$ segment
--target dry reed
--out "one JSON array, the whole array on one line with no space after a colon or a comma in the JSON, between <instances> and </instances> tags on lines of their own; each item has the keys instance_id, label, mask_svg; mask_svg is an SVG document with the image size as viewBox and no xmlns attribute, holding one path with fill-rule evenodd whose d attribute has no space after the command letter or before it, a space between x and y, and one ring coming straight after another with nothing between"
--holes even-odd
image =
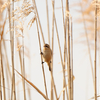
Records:
<instances>
[{"instance_id":1,"label":"dry reed","mask_svg":"<svg viewBox=\"0 0 100 100\"><path fill-rule=\"evenodd\" d=\"M59 97L58 99L56 88L54 80L52 73L51 74L51 78L53 85L55 94L56 100L59 100Z\"/></svg>"},{"instance_id":2,"label":"dry reed","mask_svg":"<svg viewBox=\"0 0 100 100\"><path fill-rule=\"evenodd\" d=\"M22 58L21 54L21 50L18 51L19 55L20 65L21 70L21 74L25 77L25 74L23 72L24 68L23 70ZM26 100L26 96L25 93L26 95L25 90L25 81L22 77L22 82L24 93L24 100ZM19 41L17 37L17 46L19 43ZM24 63L24 62L23 61L23 63Z\"/></svg>"},{"instance_id":3,"label":"dry reed","mask_svg":"<svg viewBox=\"0 0 100 100\"><path fill-rule=\"evenodd\" d=\"M52 48L51 49L52 49L52 60L51 60L51 73L53 75L53 51L54 51L54 9L55 9L55 1L54 0L52 0ZM55 98L53 97L53 83L52 83L52 78L51 78L51 98L50 99L53 100ZM51 76L52 77L52 76Z\"/></svg>"},{"instance_id":4,"label":"dry reed","mask_svg":"<svg viewBox=\"0 0 100 100\"><path fill-rule=\"evenodd\" d=\"M46 100L48 100L48 96L46 84L45 73L43 63L42 64L43 61L42 54L41 57L42 68L44 80L45 89L46 95ZM41 45L39 32L37 20L36 18L36 23L38 36L39 44L40 50L40 54L42 52L41 49Z\"/></svg>"},{"instance_id":5,"label":"dry reed","mask_svg":"<svg viewBox=\"0 0 100 100\"><path fill-rule=\"evenodd\" d=\"M70 58L70 33L69 29L70 31L69 27L70 29L69 20L69 14L67 14L67 30L68 28L67 32L68 31L67 35L68 47L68 67L67 65L68 73L68 90L69 96L69 100L71 100L71 67L70 63L71 65L70 61L71 63ZM67 12L65 13L69 12L69 2L70 1L66 0L67 8Z\"/></svg>"},{"instance_id":6,"label":"dry reed","mask_svg":"<svg viewBox=\"0 0 100 100\"><path fill-rule=\"evenodd\" d=\"M36 15L38 19L40 29L42 37L43 43L44 44L45 44L45 40L44 39L42 28L39 17L36 5L35 0L32 0L35 7Z\"/></svg>"},{"instance_id":7,"label":"dry reed","mask_svg":"<svg viewBox=\"0 0 100 100\"><path fill-rule=\"evenodd\" d=\"M48 0L46 0L46 7L47 19L47 24L48 36L48 42L50 46L50 34L49 23L49 19L48 6Z\"/></svg>"},{"instance_id":8,"label":"dry reed","mask_svg":"<svg viewBox=\"0 0 100 100\"><path fill-rule=\"evenodd\" d=\"M5 77L6 77L5 80L6 78L5 83L6 85L6 80L8 82L7 87L10 87L11 75L11 73L8 59L7 55L7 51L4 39L3 39L2 43L3 42L4 51L5 55L3 55L3 60L4 58L3 62L4 60L4 65L6 63L7 68L4 68L5 74L6 74ZM10 92L7 92L6 90L6 97L7 99L10 95ZM6 86L5 89L7 90ZM10 89L9 88L9 90L10 90ZM7 96L8 96L8 97L7 98Z\"/></svg>"},{"instance_id":9,"label":"dry reed","mask_svg":"<svg viewBox=\"0 0 100 100\"><path fill-rule=\"evenodd\" d=\"M0 100L2 100L2 86L1 88L2 82L1 84L2 80L1 82L2 77L1 73L2 75L1 71L2 73L2 68L1 67L2 67L1 63L2 65L1 58L2 60L1 56L1 52L2 54L1 49L1 38L0 40ZM2 15L4 14L0 13L0 21L1 23L3 19L2 18L3 16ZM2 31L0 29L0 37L2 35ZM1 0L0 5L1 6L3 2L2 0ZM2 26L0 22L0 27L2 30Z\"/></svg>"},{"instance_id":10,"label":"dry reed","mask_svg":"<svg viewBox=\"0 0 100 100\"><path fill-rule=\"evenodd\" d=\"M64 19L64 11L63 11L63 0L61 0L61 3L62 3L63 28L64 27L64 70L65 70L66 66L65 66L66 64L65 64L68 59L67 59L67 46L66 46L66 42L67 40L66 40L66 33L68 32L66 31L66 26L67 26L67 16L66 16L66 12L67 12L67 1L66 1L65 19ZM63 79L63 88L66 87L66 97L67 97L67 100L70 99L68 98L68 92L67 92L67 88L65 82L64 82L65 80ZM63 100L65 100L65 91L63 91ZM64 71L64 74L65 74L65 71ZM67 66L69 66L67 65Z\"/></svg>"},{"instance_id":11,"label":"dry reed","mask_svg":"<svg viewBox=\"0 0 100 100\"><path fill-rule=\"evenodd\" d=\"M3 66L4 68L3 63L2 51L2 47L1 49L1 70L2 74L1 74L3 85L3 99L6 100L6 95L5 86L5 82L4 73L4 69ZM1 44L1 46L2 46L2 45Z\"/></svg>"},{"instance_id":12,"label":"dry reed","mask_svg":"<svg viewBox=\"0 0 100 100\"><path fill-rule=\"evenodd\" d=\"M22 29L22 36L23 34L22 39L23 51L22 49L23 55L23 59L22 64L23 62L23 66L22 70L23 70L22 74L25 78L25 69L24 56L24 34ZM24 100L26 100L26 96L25 85L25 80L23 78L23 83L24 95Z\"/></svg>"},{"instance_id":13,"label":"dry reed","mask_svg":"<svg viewBox=\"0 0 100 100\"><path fill-rule=\"evenodd\" d=\"M64 66L63 64L64 70L65 68L66 56L66 31L65 27L66 19L64 23L64 17L63 4L63 0L61 0L62 7L62 11L63 21L64 35ZM63 77L63 88L65 88L66 84L65 86L65 81ZM63 100L65 100L65 91L63 91ZM65 70L64 72L65 75ZM66 18L66 17L65 16L65 18Z\"/></svg>"},{"instance_id":14,"label":"dry reed","mask_svg":"<svg viewBox=\"0 0 100 100\"><path fill-rule=\"evenodd\" d=\"M37 93L40 93L44 98L45 99L49 100L37 87L31 82L28 80L23 76L15 69L14 70L23 78L33 87L39 92Z\"/></svg>"},{"instance_id":15,"label":"dry reed","mask_svg":"<svg viewBox=\"0 0 100 100\"><path fill-rule=\"evenodd\" d=\"M58 32L56 21L55 14L54 15L54 20L56 31L57 37L59 48L60 55L61 61L63 72L63 77L65 81L65 85L66 85L66 81L64 71L63 62L62 57L60 44ZM67 87L65 87L66 89L66 94L67 92Z\"/></svg>"},{"instance_id":16,"label":"dry reed","mask_svg":"<svg viewBox=\"0 0 100 100\"><path fill-rule=\"evenodd\" d=\"M74 97L73 93L74 95L73 90L73 85L74 87L73 82L73 30L72 17L71 20L71 33L70 31L71 35L71 100L75 99L72 97Z\"/></svg>"},{"instance_id":17,"label":"dry reed","mask_svg":"<svg viewBox=\"0 0 100 100\"><path fill-rule=\"evenodd\" d=\"M11 98L15 98L13 99L16 100L16 96L15 87L15 79L14 66L14 18L12 21L11 27L12 25L11 38L11 54L12 58L11 56L12 62L12 94L13 94ZM14 1L12 1L12 17L14 17Z\"/></svg>"},{"instance_id":18,"label":"dry reed","mask_svg":"<svg viewBox=\"0 0 100 100\"><path fill-rule=\"evenodd\" d=\"M2 77L0 72L0 99L2 100L2 92L1 83L1 79ZM0 60L1 58L1 39L0 41ZM1 59L0 62L0 71L2 70L1 66L2 67L1 63Z\"/></svg>"},{"instance_id":19,"label":"dry reed","mask_svg":"<svg viewBox=\"0 0 100 100\"><path fill-rule=\"evenodd\" d=\"M96 73L97 75L97 69L96 65L97 59L96 60L97 54L97 0L96 0L95 11L95 35L94 42L95 40L95 45L94 58L94 94L95 100L97 100L97 78Z\"/></svg>"},{"instance_id":20,"label":"dry reed","mask_svg":"<svg viewBox=\"0 0 100 100\"><path fill-rule=\"evenodd\" d=\"M3 99L6 100L6 94L5 87L5 83L4 70L3 62L2 51L3 50L2 47L2 43L3 39L4 31L6 20L5 20L3 25L2 28L1 35L0 33L1 36L0 47L1 45L0 50L1 48L0 52L1 56L0 54L1 58L1 77L3 85Z\"/></svg>"}]
</instances>

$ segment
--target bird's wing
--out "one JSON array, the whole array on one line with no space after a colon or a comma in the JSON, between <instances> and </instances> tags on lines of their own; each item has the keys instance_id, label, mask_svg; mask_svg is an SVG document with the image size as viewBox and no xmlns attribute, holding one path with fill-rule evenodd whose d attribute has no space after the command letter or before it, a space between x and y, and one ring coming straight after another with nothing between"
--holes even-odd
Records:
<instances>
[{"instance_id":1,"label":"bird's wing","mask_svg":"<svg viewBox=\"0 0 100 100\"><path fill-rule=\"evenodd\" d=\"M53 54L51 49L51 56Z\"/></svg>"}]
</instances>

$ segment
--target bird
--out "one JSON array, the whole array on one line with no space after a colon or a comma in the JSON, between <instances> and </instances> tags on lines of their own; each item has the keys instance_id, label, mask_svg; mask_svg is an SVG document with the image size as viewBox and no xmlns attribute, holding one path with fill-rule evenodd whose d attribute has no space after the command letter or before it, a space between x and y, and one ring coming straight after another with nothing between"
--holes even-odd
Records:
<instances>
[{"instance_id":1,"label":"bird","mask_svg":"<svg viewBox=\"0 0 100 100\"><path fill-rule=\"evenodd\" d=\"M40 53L44 56L43 57L44 61L46 62L49 68L49 71L51 71L51 66L50 66L52 55L52 50L50 48L49 44L44 44L43 48L43 52ZM42 63L44 63L43 61Z\"/></svg>"}]
</instances>

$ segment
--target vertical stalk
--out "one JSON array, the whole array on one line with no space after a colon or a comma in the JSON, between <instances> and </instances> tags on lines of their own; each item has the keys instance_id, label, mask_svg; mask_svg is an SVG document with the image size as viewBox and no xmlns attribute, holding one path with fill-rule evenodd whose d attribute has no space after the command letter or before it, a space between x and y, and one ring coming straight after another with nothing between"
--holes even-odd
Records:
<instances>
[{"instance_id":1,"label":"vertical stalk","mask_svg":"<svg viewBox=\"0 0 100 100\"><path fill-rule=\"evenodd\" d=\"M73 100L73 30L72 32L73 28L72 19L71 17L71 100Z\"/></svg>"},{"instance_id":2,"label":"vertical stalk","mask_svg":"<svg viewBox=\"0 0 100 100\"><path fill-rule=\"evenodd\" d=\"M63 72L63 77L65 81L65 85L66 86L66 82L64 70L63 64L63 60L62 57L60 44L58 31L57 26L55 15L54 13L54 15L55 21L54 19L56 31L58 43L60 55L61 61ZM67 94L67 87L66 87L65 88Z\"/></svg>"},{"instance_id":3,"label":"vertical stalk","mask_svg":"<svg viewBox=\"0 0 100 100\"><path fill-rule=\"evenodd\" d=\"M52 73L51 72L51 77L53 85L56 98L56 100L58 100L58 98L56 88L54 80Z\"/></svg>"},{"instance_id":4,"label":"vertical stalk","mask_svg":"<svg viewBox=\"0 0 100 100\"><path fill-rule=\"evenodd\" d=\"M70 66L71 68L70 63L70 38L69 25L69 14L67 14L67 23L68 31L68 35L67 33L68 37L67 36L68 40L68 90L69 96L69 100L71 100L71 70ZM67 4L67 12L65 13L69 12L69 4L68 0L66 0Z\"/></svg>"},{"instance_id":5,"label":"vertical stalk","mask_svg":"<svg viewBox=\"0 0 100 100\"><path fill-rule=\"evenodd\" d=\"M8 9L9 21L9 27L10 35L9 33L10 37L10 41L11 53L11 58L12 56L12 42L11 38L12 40L11 33L12 35L11 28L11 15L12 17L11 12L11 6L9 5ZM13 89L13 83L12 81L11 88L11 100L12 100L12 97L13 93L12 95ZM9 1L10 3L10 0Z\"/></svg>"},{"instance_id":6,"label":"vertical stalk","mask_svg":"<svg viewBox=\"0 0 100 100\"><path fill-rule=\"evenodd\" d=\"M1 61L2 57L1 59L1 39L0 42L0 100L2 100L2 93L1 82L1 78L2 78L1 74L2 70L1 71L2 67L1 69L2 66ZM0 35L1 35L1 34L0 33Z\"/></svg>"},{"instance_id":7,"label":"vertical stalk","mask_svg":"<svg viewBox=\"0 0 100 100\"><path fill-rule=\"evenodd\" d=\"M96 63L97 59L96 61L97 53L97 0L96 0L95 11L95 46L94 59L94 83L95 87L94 85L95 89L94 94L95 100L97 100L97 75L96 77L97 70Z\"/></svg>"},{"instance_id":8,"label":"vertical stalk","mask_svg":"<svg viewBox=\"0 0 100 100\"><path fill-rule=\"evenodd\" d=\"M64 50L65 53L64 53L64 56L66 54L66 56L64 57L64 62L67 61L67 64L66 64L68 69L68 50L67 50L67 44L66 43L67 42L67 39L66 38L67 36L66 37L67 29L66 29L68 25L67 25L67 21L68 19L66 15L67 9L68 8L68 5L67 5L67 0L66 0L66 10L65 10L65 23L63 18L63 24L64 24L64 33L65 34L64 37L65 37ZM66 96L67 96L67 100L69 100L68 92L66 87ZM63 15L64 16L64 15ZM63 17L64 18L64 17ZM65 58L66 58L66 59Z\"/></svg>"},{"instance_id":9,"label":"vertical stalk","mask_svg":"<svg viewBox=\"0 0 100 100\"><path fill-rule=\"evenodd\" d=\"M53 48L54 44L53 46L54 42L54 8L55 2L56 1L52 0L52 11L53 9L52 13L53 11L52 18L52 59L51 63L52 61L51 66L51 73L53 76ZM52 75L51 77L51 96L50 100L51 100L55 99L53 97L53 88Z\"/></svg>"},{"instance_id":10,"label":"vertical stalk","mask_svg":"<svg viewBox=\"0 0 100 100\"><path fill-rule=\"evenodd\" d=\"M24 59L25 61L24 56L24 35L22 30L22 35L23 35L22 39L23 51L23 69L22 67L23 71L22 69L23 73L22 71L23 74L22 74L25 78L25 66ZM22 79L23 83L24 95L24 100L26 100L26 96L25 85L25 79L24 78ZM24 0L25 3L27 0Z\"/></svg>"},{"instance_id":11,"label":"vertical stalk","mask_svg":"<svg viewBox=\"0 0 100 100\"><path fill-rule=\"evenodd\" d=\"M50 46L50 35L49 24L49 20L48 7L48 0L46 0L46 7L47 19L47 24L48 36L48 42Z\"/></svg>"},{"instance_id":12,"label":"vertical stalk","mask_svg":"<svg viewBox=\"0 0 100 100\"><path fill-rule=\"evenodd\" d=\"M62 7L62 11L63 21L64 35L64 66L63 66L65 70L65 67L66 59L67 55L65 54L67 54L66 41L66 26L67 20L67 16L66 16L65 17L65 23L64 20L64 15L63 4L63 0L61 0ZM65 83L64 77L63 79L63 88L66 86ZM65 91L63 91L63 100L65 100ZM68 95L67 90L66 88L66 92L67 100L68 100ZM66 6L66 10L64 10L67 11L67 4ZM66 13L65 11L65 16L66 14ZM64 75L65 73L65 72L64 70Z\"/></svg>"},{"instance_id":13,"label":"vertical stalk","mask_svg":"<svg viewBox=\"0 0 100 100\"><path fill-rule=\"evenodd\" d=\"M37 15L38 20L41 33L43 41L43 44L45 44L45 42L42 29L39 17L37 9L35 0L32 0L34 5L35 5L36 17Z\"/></svg>"},{"instance_id":14,"label":"vertical stalk","mask_svg":"<svg viewBox=\"0 0 100 100\"><path fill-rule=\"evenodd\" d=\"M61 0L62 8L62 12L63 20L64 34L64 69L65 69L65 65L67 57L67 52L66 39L66 30L67 18L66 14L67 10L67 0L66 3L65 18L65 22L64 19L64 15L63 4L63 0ZM66 86L64 78L63 79L63 88ZM65 100L65 91L63 91L63 100ZM68 100L68 94L67 89L66 87L66 92L67 100ZM65 72L64 70L64 75L65 73ZM67 66L68 66L68 65L67 64Z\"/></svg>"},{"instance_id":15,"label":"vertical stalk","mask_svg":"<svg viewBox=\"0 0 100 100\"><path fill-rule=\"evenodd\" d=\"M3 99L6 100L5 85L4 72L3 66L3 62L2 58L3 60L2 53L2 46L3 34L4 30L5 22L4 23L1 34L0 47L0 52L1 56L0 54L1 58L1 77L3 85Z\"/></svg>"},{"instance_id":16,"label":"vertical stalk","mask_svg":"<svg viewBox=\"0 0 100 100\"><path fill-rule=\"evenodd\" d=\"M65 64L66 60L66 58L65 60L66 56L66 35L65 28L64 17L63 4L63 0L61 0L62 7L62 11L63 21L64 35L64 65L63 66L65 70ZM63 88L65 88L65 81L63 77ZM65 100L65 91L63 91L63 100ZM64 70L64 75L65 73L65 72Z\"/></svg>"},{"instance_id":17,"label":"vertical stalk","mask_svg":"<svg viewBox=\"0 0 100 100\"><path fill-rule=\"evenodd\" d=\"M26 85L28 90L28 92L27 90L29 100L31 100L31 94L30 89L28 85Z\"/></svg>"},{"instance_id":18,"label":"vertical stalk","mask_svg":"<svg viewBox=\"0 0 100 100\"><path fill-rule=\"evenodd\" d=\"M10 87L11 76L10 78L8 69L9 65L7 65L7 60L9 60L5 58L5 55L2 55L4 60L3 60L5 64L6 62L6 66L8 67L4 68L5 72L4 70L6 79L7 85L7 87ZM9 98L10 98L10 92L8 92L10 91L6 92L6 97ZM5 89L7 89L6 86ZM9 88L9 90L10 90L10 89Z\"/></svg>"},{"instance_id":19,"label":"vertical stalk","mask_svg":"<svg viewBox=\"0 0 100 100\"><path fill-rule=\"evenodd\" d=\"M6 93L5 93L5 78L4 77L3 61L2 61L2 48L1 48L1 73L2 73L1 75L2 75L2 82L3 82L3 99L6 100ZM1 46L2 47L2 46Z\"/></svg>"},{"instance_id":20,"label":"vertical stalk","mask_svg":"<svg viewBox=\"0 0 100 100\"><path fill-rule=\"evenodd\" d=\"M98 56L99 66L98 70L99 68L99 72L98 79L99 77L98 83L99 81L98 90L99 88L98 94L100 94L100 44L99 46L100 40L100 29L98 29L97 39L98 47ZM100 25L98 22L98 27ZM100 9L100 6L97 8Z\"/></svg>"},{"instance_id":21,"label":"vertical stalk","mask_svg":"<svg viewBox=\"0 0 100 100\"><path fill-rule=\"evenodd\" d=\"M2 100L2 94L1 83L1 72L0 74L0 100ZM0 73L1 71L1 62L0 64Z\"/></svg>"},{"instance_id":22,"label":"vertical stalk","mask_svg":"<svg viewBox=\"0 0 100 100\"><path fill-rule=\"evenodd\" d=\"M24 57L24 35L22 30L22 35L23 35L22 39L23 51L23 69L22 67L23 71L22 74L25 78L25 70ZM25 85L25 80L23 78L23 83L24 95L24 100L26 100L26 96Z\"/></svg>"},{"instance_id":23,"label":"vertical stalk","mask_svg":"<svg viewBox=\"0 0 100 100\"><path fill-rule=\"evenodd\" d=\"M44 80L45 89L46 95L46 100L48 100L48 95L47 91L46 82L45 76L44 67L42 63L42 68ZM41 45L39 32L37 20L37 17L36 20L36 24L38 33L38 37L39 43L40 51L41 53ZM41 62L43 62L43 59L41 54Z\"/></svg>"},{"instance_id":24,"label":"vertical stalk","mask_svg":"<svg viewBox=\"0 0 100 100\"><path fill-rule=\"evenodd\" d=\"M4 73L3 62L2 58L3 60L2 53L2 44L4 31L5 24L6 20L5 21L3 25L2 30L2 31L0 35L1 35L0 46L0 52L1 56L0 54L1 58L1 77L3 85L3 99L6 100L6 95L5 86L5 82Z\"/></svg>"},{"instance_id":25,"label":"vertical stalk","mask_svg":"<svg viewBox=\"0 0 100 100\"><path fill-rule=\"evenodd\" d=\"M23 51L23 57L22 57L20 49L18 53L19 53L20 66L21 70L21 74L25 77L25 69L24 66L25 68L24 63L24 50L21 50ZM26 100L26 96L25 85L25 80L26 79L22 78L22 82L24 94L24 100ZM22 36L22 41L23 49L24 49L24 42L23 44L24 41ZM17 44L19 44L19 41L17 37ZM23 59L23 60L22 61L22 59Z\"/></svg>"},{"instance_id":26,"label":"vertical stalk","mask_svg":"<svg viewBox=\"0 0 100 100\"><path fill-rule=\"evenodd\" d=\"M12 56L12 37L13 31L11 31L12 26L12 22L11 19L12 15L11 10L12 12L11 5L9 5L8 10L9 21L9 25L10 35L10 41L11 53L11 59L13 59ZM12 78L11 91L11 100L12 100L13 94L13 76L12 74ZM13 70L13 65L12 67L12 72ZM9 2L11 1L9 0L8 0ZM14 2L14 1L13 0L13 2ZM14 3L13 4L14 6ZM13 6L13 8L14 8L14 7ZM14 12L13 11L13 13L14 13ZM14 30L14 27L13 28ZM13 72L12 73L13 75Z\"/></svg>"},{"instance_id":27,"label":"vertical stalk","mask_svg":"<svg viewBox=\"0 0 100 100\"><path fill-rule=\"evenodd\" d=\"M25 77L24 73L23 75L23 69L24 71L23 66L22 61L23 63L22 58L21 51L20 49L18 53L19 53L20 66L21 70L21 74ZM25 82L24 78L22 78L22 80L23 90L25 90L25 84L24 86ZM19 41L17 37L17 45L19 45ZM24 91L24 100L26 99L26 96Z\"/></svg>"},{"instance_id":28,"label":"vertical stalk","mask_svg":"<svg viewBox=\"0 0 100 100\"><path fill-rule=\"evenodd\" d=\"M11 39L11 51L12 55L11 53L12 57L12 84L13 96L14 100L16 100L15 87L15 79L14 66L14 18L12 22L12 26ZM14 17L14 0L12 2L12 17ZM11 96L11 98L12 98L12 97Z\"/></svg>"}]
</instances>

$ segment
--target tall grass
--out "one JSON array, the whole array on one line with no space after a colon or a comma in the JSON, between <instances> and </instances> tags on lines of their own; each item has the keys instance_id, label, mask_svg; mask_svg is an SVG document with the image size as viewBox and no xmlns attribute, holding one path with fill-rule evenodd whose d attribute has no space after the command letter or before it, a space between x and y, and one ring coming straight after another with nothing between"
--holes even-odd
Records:
<instances>
[{"instance_id":1,"label":"tall grass","mask_svg":"<svg viewBox=\"0 0 100 100\"><path fill-rule=\"evenodd\" d=\"M2 53L3 49L2 48L2 42L3 44L2 40L3 42L3 37L4 33L5 23L7 21L4 21L4 22L1 33L1 36L0 47L1 45L0 50L1 48L0 52L1 56L0 54L1 58L1 78L3 86L3 99L6 100L6 96L5 85L5 79L4 72L3 59Z\"/></svg>"},{"instance_id":2,"label":"tall grass","mask_svg":"<svg viewBox=\"0 0 100 100\"><path fill-rule=\"evenodd\" d=\"M41 56L41 61L43 74L44 80L45 89L46 95L46 100L48 100L48 96L46 83L45 74L43 63L42 64L43 60L42 55ZM39 45L40 49L40 54L42 52L41 47L40 37L39 32L37 20L36 18L36 22L38 34Z\"/></svg>"},{"instance_id":3,"label":"tall grass","mask_svg":"<svg viewBox=\"0 0 100 100\"><path fill-rule=\"evenodd\" d=\"M36 5L35 0L32 0L35 7L36 13L36 15L38 19L40 29L42 37L43 43L44 45L45 43L45 42L43 34L42 27L40 21L39 15L37 10L37 6Z\"/></svg>"},{"instance_id":4,"label":"tall grass","mask_svg":"<svg viewBox=\"0 0 100 100\"><path fill-rule=\"evenodd\" d=\"M97 58L96 60L97 54L97 0L96 0L95 4L96 2L95 9L95 41L94 39L95 43L95 47L94 60L94 94L95 100L97 100L97 74L96 76L97 72L97 65L96 67Z\"/></svg>"},{"instance_id":5,"label":"tall grass","mask_svg":"<svg viewBox=\"0 0 100 100\"><path fill-rule=\"evenodd\" d=\"M53 53L54 49L54 14L55 4L55 0L52 0L52 49L51 47L52 51L52 55L51 66L51 73L53 76L53 55L54 51ZM53 90L53 86L52 77L51 75L51 94L50 99L53 100L54 100Z\"/></svg>"},{"instance_id":6,"label":"tall grass","mask_svg":"<svg viewBox=\"0 0 100 100\"><path fill-rule=\"evenodd\" d=\"M65 23L64 20L64 15L63 4L63 0L61 0L62 10L63 23L64 33L64 67L63 65L64 69L65 69L66 57L66 27L65 27L67 20L66 22L67 15L65 18ZM63 77L63 88L65 88L66 87L65 80ZM63 100L65 100L65 91L63 91ZM65 73L65 72L64 70L64 75ZM66 6L67 6L67 5L66 4ZM66 90L66 92L67 92L67 91ZM67 99L68 99L68 98L67 97Z\"/></svg>"},{"instance_id":7,"label":"tall grass","mask_svg":"<svg viewBox=\"0 0 100 100\"><path fill-rule=\"evenodd\" d=\"M60 100L74 100L74 94L75 96L74 89L74 81L73 83L74 77L73 73L74 75L73 51L74 53L73 44L74 46L73 39L73 34L74 36L73 27L73 18L74 17L70 16L70 11L69 0L63 1L65 0L61 0L61 6L62 16L63 26L60 25L61 29L63 29L64 41L63 43L62 43L59 31L59 25L57 21L56 10L56 2L59 2L55 0L51 0L52 5L52 25L49 25L50 23L49 19L50 17L49 12L51 11L49 8L48 0L45 1L46 10L47 26L46 25L48 36L48 43L51 47L52 51L51 68L51 72L49 72L51 77L50 81L51 85L51 89L49 92L48 90L47 78L45 69L44 67L42 55L40 55L42 67L43 78L44 84L45 94L33 83L27 78L26 77L26 72L25 68L27 67L30 68L30 66L26 66L26 62L25 60L26 58L25 53L26 47L25 49L26 44L24 30L24 22L27 18L32 12L34 14L34 18L33 16L28 25L33 28L34 24L36 27L38 37L39 47L39 55L42 51L42 48L45 43L44 33L43 32L41 20L41 16L39 13L38 8L36 4L36 0L32 0L32 4L26 0L23 1L25 2L21 4L21 7L18 6L16 10L15 8L16 2L21 2L19 1L11 1L11 3L10 0L4 4L2 8L3 8L5 12L7 9L8 13L7 12L8 17L4 22L1 28L0 33L1 37L0 44L0 72L1 70L0 77L0 100L7 100L7 95L11 95L9 96L11 100L15 100L19 99L16 83L17 79L15 78L17 74L21 76L22 80L21 80L23 88L22 92L24 100L27 100L27 94L29 97L29 92L27 92L27 88L26 83L28 83L44 98L42 99L51 100L55 100L53 99ZM94 61L94 72L93 74L92 57L90 53L90 47L88 35L88 32L85 20L84 14L81 3L80 3L82 15L82 19L83 19L85 33L87 45L88 47L88 51L91 67L93 80L94 86L94 96L95 100L97 100L97 64L96 66L97 60L97 11L97 0L96 0L95 7L95 47L94 54L95 52ZM54 46L55 36L55 32L56 30L57 41L56 45L58 45L59 51L59 53L60 59L62 70L63 75L61 80L63 84L62 89L61 93L59 95L57 84L55 79L54 72L53 68L56 67L52 65L54 65L54 52L55 44ZM4 28L8 19L9 20L9 32L8 32L10 39L10 49L11 55L9 54L11 56L11 60L8 58L10 58L7 53L8 51L9 53L8 46L9 45L6 45L5 41L3 38L6 28L4 30ZM18 65L20 65L21 74L15 66L17 66L15 62L15 57L16 47L15 43L16 41L18 46L21 42L22 44L17 52L18 52L19 57L18 61ZM22 34L17 34L21 36L21 41L17 36L17 40L15 36L16 29L20 31L21 33ZM10 93L6 92L6 82L8 82L8 85L10 89ZM15 26L14 24L15 22L19 22L21 27ZM50 26L52 27L52 37L50 37ZM39 97L34 96L35 100ZM66 76L66 69L67 71L67 79ZM3 52L5 56L4 58L3 56ZM32 40L36 43L37 41ZM35 45L34 47L34 48L38 45ZM30 91L32 95L32 93L34 92ZM49 99L49 94L50 92L50 97ZM61 99L61 94L63 94ZM36 21L36 24L33 23ZM40 39L42 36L42 42L41 39ZM63 48L63 53L62 50L62 46ZM6 71L5 68L5 64L6 66ZM11 61L11 64L10 66L10 62ZM9 85L10 83L11 87ZM65 1L65 6L64 4ZM43 46L42 44L43 41ZM51 41L51 46L50 44ZM16 75L15 73L16 70Z\"/></svg>"},{"instance_id":8,"label":"tall grass","mask_svg":"<svg viewBox=\"0 0 100 100\"><path fill-rule=\"evenodd\" d=\"M49 19L48 6L48 0L46 0L46 7L47 19L47 24L48 36L48 42L50 46L50 34L49 23Z\"/></svg>"},{"instance_id":9,"label":"tall grass","mask_svg":"<svg viewBox=\"0 0 100 100\"><path fill-rule=\"evenodd\" d=\"M69 100L71 100L71 64L70 57L71 59L70 52L70 31L69 18L69 14L67 14L67 25L68 31L67 35L68 47L68 67L67 65L68 73L68 90L69 96ZM70 1L66 0L67 8L67 12L65 13L69 12L69 2Z\"/></svg>"},{"instance_id":10,"label":"tall grass","mask_svg":"<svg viewBox=\"0 0 100 100\"><path fill-rule=\"evenodd\" d=\"M74 96L73 92L74 94L73 90L74 92L74 88L73 85L74 87L73 80L73 28L72 17L71 20L71 100L75 99L73 98Z\"/></svg>"},{"instance_id":11,"label":"tall grass","mask_svg":"<svg viewBox=\"0 0 100 100\"><path fill-rule=\"evenodd\" d=\"M2 92L1 83L1 79L2 77L0 72L0 98L2 100ZM1 41L0 42L0 59L1 59ZM1 60L0 61L0 70L1 72L1 68L2 66L1 63L2 64L1 61Z\"/></svg>"},{"instance_id":12,"label":"tall grass","mask_svg":"<svg viewBox=\"0 0 100 100\"><path fill-rule=\"evenodd\" d=\"M12 94L13 94L11 98L14 98L12 99L16 100L16 96L15 87L15 78L14 65L14 19L10 22L11 24L12 29L11 34L11 54L12 58L11 56L12 62ZM14 17L14 0L12 3L12 17Z\"/></svg>"}]
</instances>

